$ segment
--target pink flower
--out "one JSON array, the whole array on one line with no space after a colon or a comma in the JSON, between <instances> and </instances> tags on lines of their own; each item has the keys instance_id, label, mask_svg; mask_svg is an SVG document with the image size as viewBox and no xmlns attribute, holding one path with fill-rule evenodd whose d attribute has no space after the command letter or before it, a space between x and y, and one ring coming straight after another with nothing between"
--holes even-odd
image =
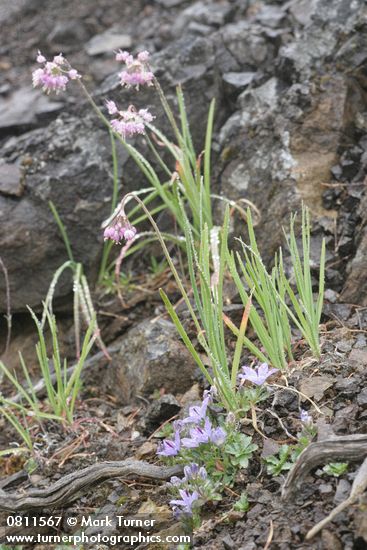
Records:
<instances>
[{"instance_id":1,"label":"pink flower","mask_svg":"<svg viewBox=\"0 0 367 550\"><path fill-rule=\"evenodd\" d=\"M127 241L131 241L136 235L137 231L135 227L130 224L126 217L121 215L116 218L112 224L107 227L104 231L104 240L111 240L118 244L124 239Z\"/></svg>"},{"instance_id":2,"label":"pink flower","mask_svg":"<svg viewBox=\"0 0 367 550\"><path fill-rule=\"evenodd\" d=\"M152 85L154 76L147 63L149 58L149 52L145 51L139 53L135 59L132 55L125 51L123 52L120 50L116 55L116 60L125 62L126 68L119 75L121 85L128 88L133 87L139 88L140 85Z\"/></svg>"},{"instance_id":3,"label":"pink flower","mask_svg":"<svg viewBox=\"0 0 367 550\"><path fill-rule=\"evenodd\" d=\"M48 61L38 50L37 61L38 63L43 64L43 67L35 70L32 74L33 87L41 87L46 93L63 91L65 90L69 80L74 80L80 78L79 73L68 64L62 54L55 56L52 62Z\"/></svg>"},{"instance_id":4,"label":"pink flower","mask_svg":"<svg viewBox=\"0 0 367 550\"><path fill-rule=\"evenodd\" d=\"M81 76L76 69L72 69L68 71L68 75L71 80L75 80L76 79L81 78Z\"/></svg>"},{"instance_id":5,"label":"pink flower","mask_svg":"<svg viewBox=\"0 0 367 550\"><path fill-rule=\"evenodd\" d=\"M139 115L144 122L148 122L148 123L152 122L154 118L152 114L146 109L140 109L138 112Z\"/></svg>"},{"instance_id":6,"label":"pink flower","mask_svg":"<svg viewBox=\"0 0 367 550\"><path fill-rule=\"evenodd\" d=\"M149 52L145 50L145 51L140 52L137 56L137 58L140 62L145 63L147 62L150 56Z\"/></svg>"},{"instance_id":7,"label":"pink flower","mask_svg":"<svg viewBox=\"0 0 367 550\"><path fill-rule=\"evenodd\" d=\"M41 54L40 50L38 50L38 54L36 59L38 63L44 63L46 62L46 58Z\"/></svg>"},{"instance_id":8,"label":"pink flower","mask_svg":"<svg viewBox=\"0 0 367 550\"><path fill-rule=\"evenodd\" d=\"M121 48L116 54L116 60L118 61L127 62L128 60L132 62L133 60L133 56L126 51L121 51Z\"/></svg>"},{"instance_id":9,"label":"pink flower","mask_svg":"<svg viewBox=\"0 0 367 550\"><path fill-rule=\"evenodd\" d=\"M137 232L136 228L132 226L129 226L131 227L125 229L124 236L125 240L128 241L133 240Z\"/></svg>"},{"instance_id":10,"label":"pink flower","mask_svg":"<svg viewBox=\"0 0 367 550\"><path fill-rule=\"evenodd\" d=\"M55 63L58 65L63 65L65 62L65 60L62 53L58 54L60 55L54 56L53 61Z\"/></svg>"},{"instance_id":11,"label":"pink flower","mask_svg":"<svg viewBox=\"0 0 367 550\"><path fill-rule=\"evenodd\" d=\"M119 116L111 120L111 125L113 129L125 139L133 136L137 134L145 134L145 123L153 120L153 115L146 109L136 110L135 107L131 106L125 111L119 111L116 105L113 101L107 101L106 104L110 114L116 114Z\"/></svg>"},{"instance_id":12,"label":"pink flower","mask_svg":"<svg viewBox=\"0 0 367 550\"><path fill-rule=\"evenodd\" d=\"M112 115L117 113L118 111L117 107L114 101L110 100L106 100L106 106L108 110L109 114L111 114Z\"/></svg>"}]
</instances>

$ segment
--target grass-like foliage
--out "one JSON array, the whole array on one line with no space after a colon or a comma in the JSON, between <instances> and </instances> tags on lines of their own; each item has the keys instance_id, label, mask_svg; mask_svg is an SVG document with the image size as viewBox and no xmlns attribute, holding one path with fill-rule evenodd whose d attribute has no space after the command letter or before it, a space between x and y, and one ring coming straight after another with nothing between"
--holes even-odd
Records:
<instances>
[{"instance_id":1,"label":"grass-like foliage","mask_svg":"<svg viewBox=\"0 0 367 550\"><path fill-rule=\"evenodd\" d=\"M36 351L40 375L44 383L47 403L42 405L36 394L29 370L21 353L19 353L20 363L24 380L23 384L19 381L16 375L0 361L0 369L2 373L11 384L19 399L15 400L0 397L2 405L1 413L15 428L27 446L32 449L32 441L27 429L27 419L33 416L38 422L51 419L72 424L76 400L81 387L81 373L86 359L93 345L95 338L95 323L93 319L86 332L83 340L79 359L73 368L69 368L66 359L62 359L60 355L57 326L55 317L44 304L44 313L46 320L46 324L51 336L51 353L49 357L45 335L45 327L33 311L29 308L32 317L36 325L39 340L36 346Z\"/></svg>"},{"instance_id":2,"label":"grass-like foliage","mask_svg":"<svg viewBox=\"0 0 367 550\"><path fill-rule=\"evenodd\" d=\"M319 327L322 311L324 294L325 276L325 239L323 239L322 244L319 265L318 297L314 298L310 260L310 218L309 211L303 204L302 211L302 252L300 252L297 243L294 226L296 215L291 216L290 233L287 242L291 256L297 292L294 292L288 280L282 275L285 287L293 308L295 314L302 328L301 330L313 353L316 357L320 357L320 332Z\"/></svg>"},{"instance_id":3,"label":"grass-like foliage","mask_svg":"<svg viewBox=\"0 0 367 550\"><path fill-rule=\"evenodd\" d=\"M43 313L39 320L32 309L28 308L35 323L38 334L38 343L36 347L40 378L44 384L48 403L43 404L35 393L34 386L30 373L21 353L19 354L22 377L22 383L18 378L4 363L0 361L0 371L10 383L17 395L17 400L0 396L1 409L0 413L17 431L27 448L33 449L33 441L28 429L30 417L34 417L39 424L44 420L52 420L72 424L76 400L81 386L81 373L86 359L95 341L107 355L107 351L100 337L94 308L92 302L89 287L81 265L72 261L67 261L56 271L43 304ZM76 354L76 363L74 367L68 367L66 360L61 358L59 347L57 327L52 305L56 286L61 276L68 269L72 271L74 295L74 319ZM47 351L46 330L50 333L51 351L50 357ZM81 317L88 328L82 338Z\"/></svg>"},{"instance_id":4,"label":"grass-like foliage","mask_svg":"<svg viewBox=\"0 0 367 550\"><path fill-rule=\"evenodd\" d=\"M243 344L261 361L269 362L278 369L285 369L288 363L288 358L291 358L291 332L284 302L284 285L279 285L280 279L277 264L269 275L259 252L257 244L250 210L248 208L247 221L249 236L249 245L244 244L241 239L243 255L227 251L228 266L243 303L247 304L251 293L258 308L251 308L249 320L261 344L263 351L246 337Z\"/></svg>"},{"instance_id":5,"label":"grass-like foliage","mask_svg":"<svg viewBox=\"0 0 367 550\"><path fill-rule=\"evenodd\" d=\"M230 362L227 355L225 336L225 325L223 311L223 286L226 269L226 256L229 216L229 210L227 210L222 228L213 227L210 231L207 224L203 222L199 246L195 241L189 222L186 218L185 233L189 276L194 302L194 308L190 307L191 316L196 328L199 343L205 351L210 363L211 371L204 363L194 347L172 304L163 290L159 291L171 317L180 335L206 378L211 385L215 385L221 397L221 401L228 410L235 411L239 408L236 389L237 380L240 358L248 316L247 307L237 336L237 343L232 361ZM189 298L186 293L186 303Z\"/></svg>"},{"instance_id":6,"label":"grass-like foliage","mask_svg":"<svg viewBox=\"0 0 367 550\"><path fill-rule=\"evenodd\" d=\"M324 288L325 254L325 241L321 247L319 285L317 297L314 299L310 261L310 222L308 208L302 206L302 252L298 247L294 228L295 216L291 216L290 235L287 239L295 281L296 290L293 290L292 283L287 277L284 269L281 248L275 257L273 270L269 273L261 257L257 244L250 209L247 213L247 222L249 237L249 245L239 239L242 246L242 254L227 251L228 266L243 303L247 304L251 292L256 306L251 309L249 319L261 346L257 346L245 336L244 345L259 359L270 363L278 369L285 369L292 357L291 325L298 329L316 357L320 357L319 325L322 311ZM235 333L238 332L228 323Z\"/></svg>"}]
</instances>

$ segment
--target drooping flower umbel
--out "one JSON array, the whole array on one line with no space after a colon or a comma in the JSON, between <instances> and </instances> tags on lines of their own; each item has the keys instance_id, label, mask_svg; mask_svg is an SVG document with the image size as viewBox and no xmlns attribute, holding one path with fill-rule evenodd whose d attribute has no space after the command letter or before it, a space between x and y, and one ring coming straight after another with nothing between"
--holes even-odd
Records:
<instances>
[{"instance_id":1,"label":"drooping flower umbel","mask_svg":"<svg viewBox=\"0 0 367 550\"><path fill-rule=\"evenodd\" d=\"M135 227L131 225L125 213L123 203L116 210L112 217L103 224L106 225L104 232L104 240L111 240L118 244L124 239L127 241L131 241L136 237L137 231Z\"/></svg>"},{"instance_id":2,"label":"drooping flower umbel","mask_svg":"<svg viewBox=\"0 0 367 550\"><path fill-rule=\"evenodd\" d=\"M266 381L273 373L278 372L277 368L269 369L268 363L264 363L255 368L244 366L242 368L242 372L245 374L239 374L239 377L242 382L249 381L258 386L263 385Z\"/></svg>"},{"instance_id":3,"label":"drooping flower umbel","mask_svg":"<svg viewBox=\"0 0 367 550\"><path fill-rule=\"evenodd\" d=\"M71 67L61 53L53 58L53 61L48 61L38 50L37 62L43 66L33 71L32 75L33 87L40 87L48 94L52 92L58 93L65 90L69 80L75 80L81 77L77 71Z\"/></svg>"},{"instance_id":4,"label":"drooping flower umbel","mask_svg":"<svg viewBox=\"0 0 367 550\"><path fill-rule=\"evenodd\" d=\"M137 89L142 85L152 86L154 76L149 66L148 61L150 56L149 52L145 51L139 53L136 58L128 52L119 50L116 55L116 60L124 62L126 67L123 71L119 73L120 83L122 87L126 86L127 88L134 87Z\"/></svg>"},{"instance_id":5,"label":"drooping flower umbel","mask_svg":"<svg viewBox=\"0 0 367 550\"><path fill-rule=\"evenodd\" d=\"M136 134L145 134L145 124L151 122L154 117L147 109L140 109L139 111L131 104L127 110L119 110L115 102L111 100L106 100L106 106L110 115L116 115L111 121L111 126L117 133L121 135L124 140Z\"/></svg>"}]
</instances>

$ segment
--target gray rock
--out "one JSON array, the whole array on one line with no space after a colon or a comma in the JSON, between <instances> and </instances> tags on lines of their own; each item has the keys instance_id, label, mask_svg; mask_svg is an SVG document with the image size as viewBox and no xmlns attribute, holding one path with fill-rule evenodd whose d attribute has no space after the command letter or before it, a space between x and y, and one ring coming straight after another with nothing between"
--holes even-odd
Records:
<instances>
[{"instance_id":1,"label":"gray rock","mask_svg":"<svg viewBox=\"0 0 367 550\"><path fill-rule=\"evenodd\" d=\"M166 8L170 8L178 6L187 1L185 0L154 0L156 3Z\"/></svg>"},{"instance_id":2,"label":"gray rock","mask_svg":"<svg viewBox=\"0 0 367 550\"><path fill-rule=\"evenodd\" d=\"M319 0L290 0L292 1L287 3L287 8L293 16L297 22L304 26L305 26L311 23L312 16L315 11L318 1Z\"/></svg>"},{"instance_id":3,"label":"gray rock","mask_svg":"<svg viewBox=\"0 0 367 550\"><path fill-rule=\"evenodd\" d=\"M38 90L35 90L30 87L24 87L13 92L12 94L0 97L0 128L5 130L16 127L22 127L26 128L34 125L43 117L60 111L64 104L60 101L50 99L44 94Z\"/></svg>"},{"instance_id":4,"label":"gray rock","mask_svg":"<svg viewBox=\"0 0 367 550\"><path fill-rule=\"evenodd\" d=\"M257 73L253 72L229 72L223 74L223 81L231 86L236 89L242 89L249 85L254 79Z\"/></svg>"},{"instance_id":5,"label":"gray rock","mask_svg":"<svg viewBox=\"0 0 367 550\"><path fill-rule=\"evenodd\" d=\"M95 36L85 45L85 49L89 56L94 56L99 55L108 52L112 53L115 49L129 49L132 44L132 40L131 36L120 31L116 28L112 28L100 34Z\"/></svg>"},{"instance_id":6,"label":"gray rock","mask_svg":"<svg viewBox=\"0 0 367 550\"><path fill-rule=\"evenodd\" d=\"M88 38L88 33L82 21L73 19L69 19L66 21L57 21L54 27L47 37L48 42L53 46L56 44L62 46L64 52L68 51L78 45L83 44Z\"/></svg>"},{"instance_id":7,"label":"gray rock","mask_svg":"<svg viewBox=\"0 0 367 550\"><path fill-rule=\"evenodd\" d=\"M365 388L358 394L357 399L357 403L364 408L367 407L367 388Z\"/></svg>"},{"instance_id":8,"label":"gray rock","mask_svg":"<svg viewBox=\"0 0 367 550\"><path fill-rule=\"evenodd\" d=\"M38 306L44 298L55 271L67 258L64 245L49 206L49 200L54 203L66 228L75 257L82 262L92 282L97 271L102 239L100 225L110 210L109 202L112 190L110 171L110 148L108 134L96 128L94 118L88 121L71 117L63 117L52 123L48 128L32 131L15 140L9 140L1 150L11 165L23 165L22 182L17 185L24 185L25 192L15 197L0 193L0 246L2 258L8 270L13 311L24 310L27 304L32 307ZM63 297L71 291L71 281L64 277L57 288L56 297ZM0 311L4 311L4 280L0 277Z\"/></svg>"},{"instance_id":9,"label":"gray rock","mask_svg":"<svg viewBox=\"0 0 367 550\"><path fill-rule=\"evenodd\" d=\"M320 494L331 494L334 490L332 485L331 484L323 483L319 485L319 490Z\"/></svg>"},{"instance_id":10,"label":"gray rock","mask_svg":"<svg viewBox=\"0 0 367 550\"><path fill-rule=\"evenodd\" d=\"M120 351L114 357L105 374L104 383L108 392L113 394L122 404L127 404L141 395L146 397L163 388L167 392L174 394L182 393L192 386L195 377L196 369L194 361L184 345L179 341L175 325L162 319L156 322L145 321L132 329L122 338Z\"/></svg>"},{"instance_id":11,"label":"gray rock","mask_svg":"<svg viewBox=\"0 0 367 550\"><path fill-rule=\"evenodd\" d=\"M181 408L178 402L174 396L170 394L166 394L152 402L145 413L141 423L138 427L138 429L143 429L144 433L150 434L166 421L177 415Z\"/></svg>"},{"instance_id":12,"label":"gray rock","mask_svg":"<svg viewBox=\"0 0 367 550\"><path fill-rule=\"evenodd\" d=\"M174 23L173 28L173 33L181 33L187 26L190 22L194 22L217 27L223 26L230 16L233 8L229 2L210 2L199 0L188 7L179 14Z\"/></svg>"},{"instance_id":13,"label":"gray rock","mask_svg":"<svg viewBox=\"0 0 367 550\"><path fill-rule=\"evenodd\" d=\"M31 0L2 0L0 6L0 23L4 23L14 15L18 14L27 4Z\"/></svg>"},{"instance_id":14,"label":"gray rock","mask_svg":"<svg viewBox=\"0 0 367 550\"><path fill-rule=\"evenodd\" d=\"M345 479L340 479L338 482L334 498L334 504L337 505L344 501L345 500L349 497L351 488L351 484Z\"/></svg>"},{"instance_id":15,"label":"gray rock","mask_svg":"<svg viewBox=\"0 0 367 550\"><path fill-rule=\"evenodd\" d=\"M265 5L255 16L255 20L261 23L261 24L275 28L279 26L285 18L286 16L284 11L281 7L269 5Z\"/></svg>"},{"instance_id":16,"label":"gray rock","mask_svg":"<svg viewBox=\"0 0 367 550\"><path fill-rule=\"evenodd\" d=\"M17 164L2 163L0 166L0 194L18 197L22 195L24 189L22 172Z\"/></svg>"},{"instance_id":17,"label":"gray rock","mask_svg":"<svg viewBox=\"0 0 367 550\"><path fill-rule=\"evenodd\" d=\"M272 43L267 37L263 27L259 25L253 24L246 20L226 25L220 32L224 44L237 62L245 70L258 70L259 66L263 68L267 67L274 58L275 54L275 49ZM231 68L226 70L233 70Z\"/></svg>"}]
</instances>

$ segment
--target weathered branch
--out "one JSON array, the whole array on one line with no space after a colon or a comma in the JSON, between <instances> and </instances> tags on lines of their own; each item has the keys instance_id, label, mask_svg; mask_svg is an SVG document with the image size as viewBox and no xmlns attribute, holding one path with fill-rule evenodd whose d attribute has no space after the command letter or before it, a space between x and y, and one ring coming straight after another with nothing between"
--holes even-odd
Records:
<instances>
[{"instance_id":1,"label":"weathered branch","mask_svg":"<svg viewBox=\"0 0 367 550\"><path fill-rule=\"evenodd\" d=\"M174 466L170 467L154 465L146 462L132 459L128 459L123 461L109 462L104 462L90 466L84 469L68 474L47 488L43 489L33 489L27 492L16 492L10 493L0 490L0 510L12 512L58 507L63 506L76 499L92 487L105 481L113 478L125 476L141 477L159 480L166 480L175 475L180 474L182 470L182 466Z\"/></svg>"},{"instance_id":2,"label":"weathered branch","mask_svg":"<svg viewBox=\"0 0 367 550\"><path fill-rule=\"evenodd\" d=\"M320 464L324 464L330 461L342 459L346 461L363 461L367 456L367 434L357 434L348 436L336 436L330 439L312 443L302 452L293 468L290 472L282 489L282 497L284 500L290 498L303 482L305 477L312 469Z\"/></svg>"}]
</instances>

